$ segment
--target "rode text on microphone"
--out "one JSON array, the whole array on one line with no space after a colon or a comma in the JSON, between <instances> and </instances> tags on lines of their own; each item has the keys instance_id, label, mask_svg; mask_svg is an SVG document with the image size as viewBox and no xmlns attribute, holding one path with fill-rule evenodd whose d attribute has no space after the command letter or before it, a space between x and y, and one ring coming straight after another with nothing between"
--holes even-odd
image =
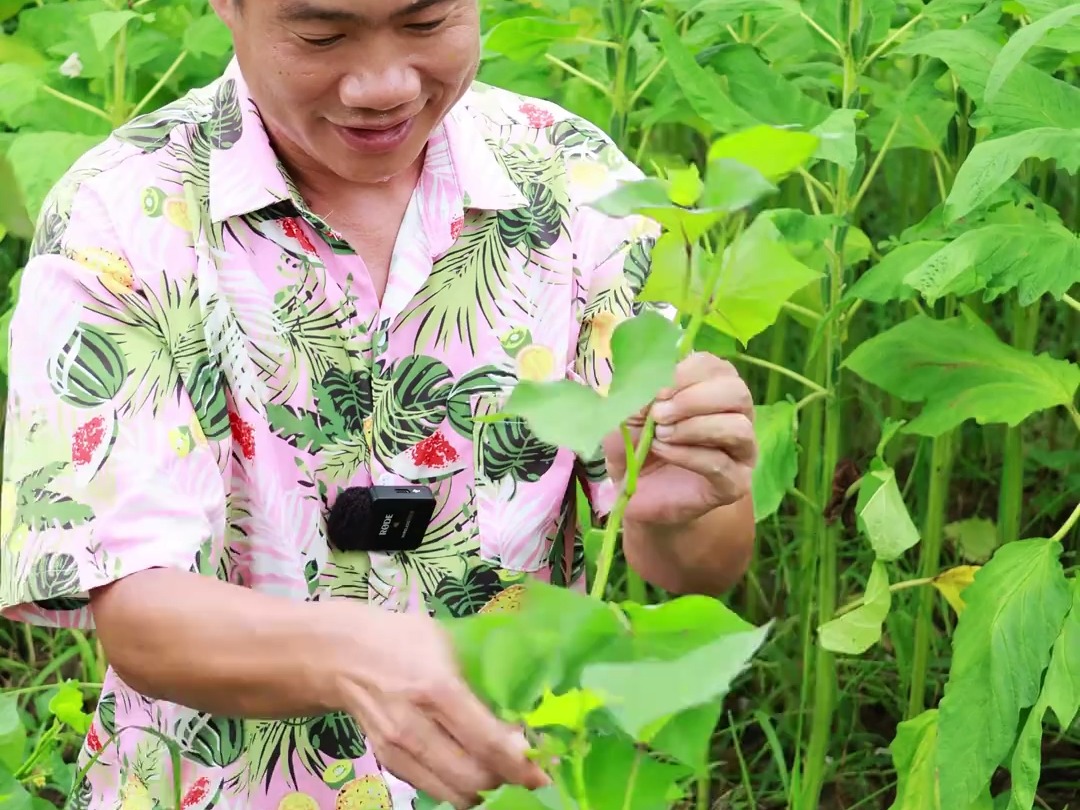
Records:
<instances>
[{"instance_id":1,"label":"rode text on microphone","mask_svg":"<svg viewBox=\"0 0 1080 810\"><path fill-rule=\"evenodd\" d=\"M414 550L421 545L436 506L433 494L427 486L407 484L391 486L349 487L339 494L327 517L327 526L330 543L340 551L397 552Z\"/></svg>"}]
</instances>

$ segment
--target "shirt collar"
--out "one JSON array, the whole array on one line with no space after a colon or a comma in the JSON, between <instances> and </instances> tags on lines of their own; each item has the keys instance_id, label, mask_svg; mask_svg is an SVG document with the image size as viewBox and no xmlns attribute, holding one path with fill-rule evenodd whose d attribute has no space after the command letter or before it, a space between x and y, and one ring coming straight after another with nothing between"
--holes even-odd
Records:
<instances>
[{"instance_id":1,"label":"shirt collar","mask_svg":"<svg viewBox=\"0 0 1080 810\"><path fill-rule=\"evenodd\" d=\"M234 56L219 82L234 82L242 119L242 135L228 150L213 149L210 156L209 189L210 217L216 222L251 213L285 202L306 208L274 150L238 64ZM495 153L496 144L486 136L467 104L468 95L453 108L440 125L447 140L454 173L466 207L483 210L505 210L527 205L527 200Z\"/></svg>"}]
</instances>

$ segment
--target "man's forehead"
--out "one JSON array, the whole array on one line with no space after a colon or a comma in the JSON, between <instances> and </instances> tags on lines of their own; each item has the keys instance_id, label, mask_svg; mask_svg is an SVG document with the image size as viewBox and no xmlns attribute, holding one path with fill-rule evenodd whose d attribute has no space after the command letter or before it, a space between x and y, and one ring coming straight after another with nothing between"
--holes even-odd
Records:
<instances>
[{"instance_id":1,"label":"man's forehead","mask_svg":"<svg viewBox=\"0 0 1080 810\"><path fill-rule=\"evenodd\" d=\"M312 20L356 22L406 16L428 9L460 4L464 0L256 0L270 4L275 8L276 15L284 19L297 21Z\"/></svg>"}]
</instances>

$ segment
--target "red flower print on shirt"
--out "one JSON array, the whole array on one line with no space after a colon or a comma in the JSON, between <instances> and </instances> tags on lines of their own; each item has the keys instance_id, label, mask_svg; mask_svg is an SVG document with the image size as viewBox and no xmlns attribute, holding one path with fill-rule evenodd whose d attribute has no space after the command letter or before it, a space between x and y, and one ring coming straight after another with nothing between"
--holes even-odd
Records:
<instances>
[{"instance_id":1,"label":"red flower print on shirt","mask_svg":"<svg viewBox=\"0 0 1080 810\"><path fill-rule=\"evenodd\" d=\"M440 433L435 433L415 446L411 452L413 462L420 467L434 468L443 467L459 458L457 451L452 447Z\"/></svg>"},{"instance_id":2,"label":"red flower print on shirt","mask_svg":"<svg viewBox=\"0 0 1080 810\"><path fill-rule=\"evenodd\" d=\"M251 426L242 419L239 415L234 412L230 411L229 416L232 436L239 446L245 458L249 460L254 459L255 453L255 443L253 430Z\"/></svg>"},{"instance_id":3,"label":"red flower print on shirt","mask_svg":"<svg viewBox=\"0 0 1080 810\"><path fill-rule=\"evenodd\" d=\"M87 747L91 753L96 754L102 750L103 746L98 735L96 727L91 723L87 737Z\"/></svg>"},{"instance_id":4,"label":"red flower print on shirt","mask_svg":"<svg viewBox=\"0 0 1080 810\"><path fill-rule=\"evenodd\" d=\"M463 230L464 224L464 217L457 217L451 224L450 230L452 238L456 240L459 238Z\"/></svg>"},{"instance_id":5,"label":"red flower print on shirt","mask_svg":"<svg viewBox=\"0 0 1080 810\"><path fill-rule=\"evenodd\" d=\"M528 119L530 126L539 128L551 126L555 123L554 117L550 112L546 111L531 103L526 103L521 106L520 110Z\"/></svg>"},{"instance_id":6,"label":"red flower print on shirt","mask_svg":"<svg viewBox=\"0 0 1080 810\"><path fill-rule=\"evenodd\" d=\"M286 236L297 240L305 251L311 253L316 253L316 249L314 245L307 236L297 218L286 218L281 221L283 231Z\"/></svg>"}]
</instances>

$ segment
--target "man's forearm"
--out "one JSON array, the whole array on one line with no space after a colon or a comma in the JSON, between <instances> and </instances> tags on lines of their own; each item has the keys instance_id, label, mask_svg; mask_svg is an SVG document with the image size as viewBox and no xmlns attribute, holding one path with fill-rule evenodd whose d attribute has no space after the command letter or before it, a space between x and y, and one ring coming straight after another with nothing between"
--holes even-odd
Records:
<instances>
[{"instance_id":1,"label":"man's forearm","mask_svg":"<svg viewBox=\"0 0 1080 810\"><path fill-rule=\"evenodd\" d=\"M137 573L93 593L92 606L99 636L110 664L124 681L142 694L216 714L263 719L282 719L322 714L339 709L338 686L340 663L351 653L352 639L359 637L358 628L347 625L365 620L367 613L358 607L331 603L292 602L194 574L175 570L159 569Z\"/></svg>"},{"instance_id":2,"label":"man's forearm","mask_svg":"<svg viewBox=\"0 0 1080 810\"><path fill-rule=\"evenodd\" d=\"M670 592L680 594L698 593L716 596L730 589L744 576L752 557L755 532L752 499L748 496L734 504L716 509L690 524L677 526L658 526L638 524L630 520L624 520L623 545L628 564L645 580Z\"/></svg>"}]
</instances>

